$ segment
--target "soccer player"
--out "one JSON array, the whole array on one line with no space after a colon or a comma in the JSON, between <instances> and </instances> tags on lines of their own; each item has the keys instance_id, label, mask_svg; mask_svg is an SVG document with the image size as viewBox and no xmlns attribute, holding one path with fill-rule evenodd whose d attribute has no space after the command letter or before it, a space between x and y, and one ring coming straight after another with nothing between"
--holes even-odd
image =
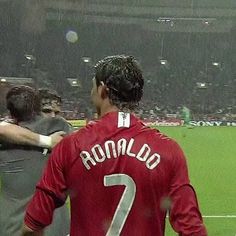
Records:
<instances>
[{"instance_id":1,"label":"soccer player","mask_svg":"<svg viewBox=\"0 0 236 236\"><path fill-rule=\"evenodd\" d=\"M87 235L105 235L109 236L120 235L133 235L138 236L151 235L164 236L166 215L169 210L170 222L173 228L181 236L203 236L207 235L199 209L195 192L189 180L185 156L177 143L158 131L145 126L132 112L142 98L144 81L141 70L136 60L131 56L118 55L104 58L95 65L95 76L91 93L92 100L99 115L99 120L90 124L76 132L64 138L54 149L41 179L37 186L35 194L28 206L25 217L25 223L22 235L39 235L43 233L43 228L51 224L54 210L64 204L68 194L71 201L71 223L70 236Z\"/></svg>"},{"instance_id":2,"label":"soccer player","mask_svg":"<svg viewBox=\"0 0 236 236\"><path fill-rule=\"evenodd\" d=\"M62 139L62 135L66 133L60 131L53 134L49 137L37 134L31 131L5 121L0 123L0 140L3 141L7 140L9 142L18 144L27 145L38 146L48 148L52 148ZM58 117L60 116L62 100L60 96L58 95L56 91L48 89L39 89L39 93L41 104L41 115L46 118L47 117Z\"/></svg>"},{"instance_id":3,"label":"soccer player","mask_svg":"<svg viewBox=\"0 0 236 236\"><path fill-rule=\"evenodd\" d=\"M59 116L61 112L62 100L60 96L58 95L56 91L44 88L40 89L39 90L39 94L41 102L41 114L45 117L54 117Z\"/></svg>"},{"instance_id":4,"label":"soccer player","mask_svg":"<svg viewBox=\"0 0 236 236\"><path fill-rule=\"evenodd\" d=\"M191 118L190 109L188 107L184 106L182 108L182 115L184 122L184 126L185 124L188 128L190 121L190 116Z\"/></svg>"},{"instance_id":5,"label":"soccer player","mask_svg":"<svg viewBox=\"0 0 236 236\"><path fill-rule=\"evenodd\" d=\"M44 166L47 160L45 149L16 145L12 145L2 141L0 149L0 175L2 183L0 197L0 235L9 236L16 236L20 235L23 219L25 208L34 191L35 186L41 175ZM48 118L44 119L39 116L40 112L40 102L38 94L33 88L26 86L19 86L11 88L7 94L7 107L10 112L12 118L21 126L36 132L40 132L47 135L59 130L69 131L70 127L63 119L55 118ZM46 235L50 236L63 234L64 235L69 234L69 212L65 205L64 208L55 213L55 220L52 225L46 230Z\"/></svg>"}]
</instances>

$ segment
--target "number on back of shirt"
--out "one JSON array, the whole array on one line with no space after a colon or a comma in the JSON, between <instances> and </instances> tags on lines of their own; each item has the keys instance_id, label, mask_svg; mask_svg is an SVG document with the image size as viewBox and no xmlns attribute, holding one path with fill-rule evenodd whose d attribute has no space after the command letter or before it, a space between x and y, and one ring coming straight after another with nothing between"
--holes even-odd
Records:
<instances>
[{"instance_id":1,"label":"number on back of shirt","mask_svg":"<svg viewBox=\"0 0 236 236\"><path fill-rule=\"evenodd\" d=\"M125 174L111 174L113 175L108 175L104 176L104 186L108 186L106 187L118 185L122 185L126 186L124 191L117 207L110 226L106 234L106 236L115 236L120 235L126 220L131 209L135 198L136 190L136 185L133 179L129 176Z\"/></svg>"}]
</instances>

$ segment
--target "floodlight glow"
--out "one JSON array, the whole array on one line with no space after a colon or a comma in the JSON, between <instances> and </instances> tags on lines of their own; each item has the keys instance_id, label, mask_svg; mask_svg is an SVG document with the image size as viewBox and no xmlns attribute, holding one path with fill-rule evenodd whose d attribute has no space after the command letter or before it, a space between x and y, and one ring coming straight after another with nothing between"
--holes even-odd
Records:
<instances>
[{"instance_id":1,"label":"floodlight glow","mask_svg":"<svg viewBox=\"0 0 236 236\"><path fill-rule=\"evenodd\" d=\"M217 62L212 62L212 65L217 66L219 66L219 63Z\"/></svg>"},{"instance_id":2,"label":"floodlight glow","mask_svg":"<svg viewBox=\"0 0 236 236\"><path fill-rule=\"evenodd\" d=\"M202 89L206 89L207 88L207 84L204 82L198 82L196 83L197 87L197 88Z\"/></svg>"},{"instance_id":3,"label":"floodlight glow","mask_svg":"<svg viewBox=\"0 0 236 236\"><path fill-rule=\"evenodd\" d=\"M160 62L162 65L166 65L167 64L167 60L160 60Z\"/></svg>"},{"instance_id":4,"label":"floodlight glow","mask_svg":"<svg viewBox=\"0 0 236 236\"><path fill-rule=\"evenodd\" d=\"M88 63L92 60L91 59L90 57L82 57L83 62Z\"/></svg>"},{"instance_id":5,"label":"floodlight glow","mask_svg":"<svg viewBox=\"0 0 236 236\"><path fill-rule=\"evenodd\" d=\"M29 54L26 54L24 55L27 60L34 60L34 56Z\"/></svg>"},{"instance_id":6,"label":"floodlight glow","mask_svg":"<svg viewBox=\"0 0 236 236\"><path fill-rule=\"evenodd\" d=\"M80 86L77 78L67 78L67 80L72 87L79 87Z\"/></svg>"}]
</instances>

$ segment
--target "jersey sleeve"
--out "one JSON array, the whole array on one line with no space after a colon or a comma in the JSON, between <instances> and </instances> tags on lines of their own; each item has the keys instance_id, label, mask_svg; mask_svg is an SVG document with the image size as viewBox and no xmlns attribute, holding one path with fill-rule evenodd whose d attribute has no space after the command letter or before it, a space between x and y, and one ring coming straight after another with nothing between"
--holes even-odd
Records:
<instances>
[{"instance_id":1,"label":"jersey sleeve","mask_svg":"<svg viewBox=\"0 0 236 236\"><path fill-rule=\"evenodd\" d=\"M68 152L69 154L68 148L64 147L68 145L67 141L68 137L64 139L63 138L62 142L55 147L49 159L45 169L42 177L36 187L36 191L32 199L28 205L25 216L25 224L30 228L37 231L49 225L52 221L53 213L56 208L61 206L64 204L67 197L67 190L66 181L64 176L66 167L66 163L69 163ZM68 158L66 162L65 163L65 158Z\"/></svg>"},{"instance_id":2,"label":"jersey sleeve","mask_svg":"<svg viewBox=\"0 0 236 236\"><path fill-rule=\"evenodd\" d=\"M194 189L190 184L187 167L186 159L183 152L178 144L174 143L172 151L173 159L173 175L171 181L171 186L169 195L171 200L170 218L170 222L174 230L180 234L178 235L185 236L206 236L207 234L205 226L204 226L201 214L199 208L196 195Z\"/></svg>"}]
</instances>

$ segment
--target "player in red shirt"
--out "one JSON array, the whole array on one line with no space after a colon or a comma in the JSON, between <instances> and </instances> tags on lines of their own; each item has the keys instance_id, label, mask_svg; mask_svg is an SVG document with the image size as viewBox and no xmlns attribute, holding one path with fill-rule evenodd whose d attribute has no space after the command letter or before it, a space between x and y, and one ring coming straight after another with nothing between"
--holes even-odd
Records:
<instances>
[{"instance_id":1,"label":"player in red shirt","mask_svg":"<svg viewBox=\"0 0 236 236\"><path fill-rule=\"evenodd\" d=\"M122 235L139 236L153 235L160 236L164 235L166 214L169 210L170 222L174 230L182 236L203 236L207 234L198 205L196 195L193 188L190 184L186 162L183 152L176 142L154 129L147 127L131 113L138 104L143 94L143 87L144 83L141 70L133 56L117 56L107 57L99 62L95 67L95 76L91 93L92 100L97 109L100 119L96 122L92 123L63 139L61 143L55 147L33 198L28 206L25 218L25 223L22 235L40 235L45 227L51 223L55 208L62 206L69 194L71 205L71 227L70 236L89 235L104 235L109 236Z\"/></svg>"}]
</instances>

